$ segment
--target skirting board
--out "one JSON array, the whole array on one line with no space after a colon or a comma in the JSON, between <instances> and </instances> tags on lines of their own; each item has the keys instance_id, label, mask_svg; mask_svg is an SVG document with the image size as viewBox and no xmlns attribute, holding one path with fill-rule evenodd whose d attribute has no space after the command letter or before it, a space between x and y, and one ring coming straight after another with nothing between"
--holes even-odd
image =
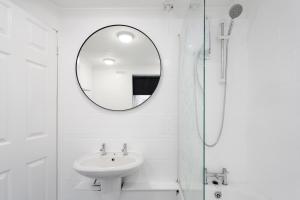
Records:
<instances>
[{"instance_id":1,"label":"skirting board","mask_svg":"<svg viewBox=\"0 0 300 200\"><path fill-rule=\"evenodd\" d=\"M158 191L178 191L179 189L178 184L175 182L164 183L154 182L149 182L147 183L125 183L122 188L123 191L147 191L151 190Z\"/></svg>"},{"instance_id":2,"label":"skirting board","mask_svg":"<svg viewBox=\"0 0 300 200\"><path fill-rule=\"evenodd\" d=\"M176 191L180 190L178 183L174 182L163 183L157 182L137 183L135 183L125 182L122 187L122 191ZM99 186L95 186L90 182L92 181L80 181L75 187L75 189L79 190L98 191L99 191L100 187Z\"/></svg>"}]
</instances>

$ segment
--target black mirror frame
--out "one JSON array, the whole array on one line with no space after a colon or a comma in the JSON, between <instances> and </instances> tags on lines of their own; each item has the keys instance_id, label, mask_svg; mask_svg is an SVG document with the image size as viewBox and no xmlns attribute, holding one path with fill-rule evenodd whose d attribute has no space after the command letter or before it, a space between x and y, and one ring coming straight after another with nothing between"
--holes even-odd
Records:
<instances>
[{"instance_id":1,"label":"black mirror frame","mask_svg":"<svg viewBox=\"0 0 300 200\"><path fill-rule=\"evenodd\" d=\"M109 25L101 28L95 31L85 39L85 40L81 46L77 54L76 60L75 67L76 78L81 91L92 103L101 108L106 110L119 112L120 111L125 111L132 110L139 107L148 101L153 95L157 89L157 88L159 85L162 74L162 63L161 56L159 52L157 47L150 37L142 31L134 27L128 25L120 24L112 24L114 25ZM77 69L78 60L80 53L82 49L85 44L89 39L91 37L95 34L104 29L112 27L116 27L114 26L122 26L134 29L141 33L148 38L155 48L159 58L160 64L160 77L157 85L153 94L147 99L142 103L134 107L122 110L115 110L104 107L98 104L94 101L86 94L81 85L79 79Z\"/></svg>"}]
</instances>

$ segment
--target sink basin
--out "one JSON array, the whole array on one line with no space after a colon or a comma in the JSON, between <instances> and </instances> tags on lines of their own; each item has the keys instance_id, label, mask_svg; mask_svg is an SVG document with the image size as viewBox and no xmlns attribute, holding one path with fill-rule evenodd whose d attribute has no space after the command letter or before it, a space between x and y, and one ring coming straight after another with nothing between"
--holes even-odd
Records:
<instances>
[{"instance_id":1,"label":"sink basin","mask_svg":"<svg viewBox=\"0 0 300 200\"><path fill-rule=\"evenodd\" d=\"M96 153L87 155L82 157L75 161L73 167L78 173L82 175L90 178L99 179L101 184L100 188L102 200L120 200L120 195L122 182L122 178L131 174L135 172L143 163L143 158L142 154L131 152L129 152L128 155L123 155L123 153L108 153L105 155L101 155L101 153Z\"/></svg>"},{"instance_id":2,"label":"sink basin","mask_svg":"<svg viewBox=\"0 0 300 200\"><path fill-rule=\"evenodd\" d=\"M99 178L120 177L124 177L129 175L136 171L143 163L143 157L140 153L129 152L128 155L123 155L123 153L108 153L105 155L101 155L101 153L96 153L85 156L75 161L73 167L78 173L84 176L92 178Z\"/></svg>"}]
</instances>

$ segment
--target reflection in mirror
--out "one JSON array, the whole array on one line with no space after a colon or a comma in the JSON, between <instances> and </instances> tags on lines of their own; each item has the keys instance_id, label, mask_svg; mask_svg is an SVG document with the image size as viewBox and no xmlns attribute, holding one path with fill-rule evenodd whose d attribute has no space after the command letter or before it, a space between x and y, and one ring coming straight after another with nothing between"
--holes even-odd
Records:
<instances>
[{"instance_id":1,"label":"reflection in mirror","mask_svg":"<svg viewBox=\"0 0 300 200\"><path fill-rule=\"evenodd\" d=\"M127 110L138 106L148 100L154 92L159 82L161 71L161 62L159 53L156 47L149 37L139 30L135 28L123 25L112 25L101 29L92 34L83 44L78 54L76 68L77 79L82 90L89 99L96 104L106 109L113 110Z\"/></svg>"}]
</instances>

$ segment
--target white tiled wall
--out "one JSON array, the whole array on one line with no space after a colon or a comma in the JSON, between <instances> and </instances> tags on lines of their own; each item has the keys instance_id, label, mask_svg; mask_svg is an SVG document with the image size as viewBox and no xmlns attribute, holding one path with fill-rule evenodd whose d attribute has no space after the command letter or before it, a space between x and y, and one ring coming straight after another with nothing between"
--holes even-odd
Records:
<instances>
[{"instance_id":1,"label":"white tiled wall","mask_svg":"<svg viewBox=\"0 0 300 200\"><path fill-rule=\"evenodd\" d=\"M229 184L240 184L247 181L246 177L244 176L248 169L248 165L247 150L248 144L246 140L246 126L247 122L245 119L247 113L248 91L248 71L247 58L248 60L247 38L248 22L246 16L247 8L245 7L243 13L235 22L229 45L229 55L227 77L227 90L226 109L223 133L219 142L214 148L206 148L206 166L209 171L220 171L224 167L228 169L230 173L228 177ZM221 49L219 36L220 34L220 22L226 22L226 33L230 20L228 15L229 3L228 6L207 6L207 15L209 19L211 34L211 54L206 61L206 139L209 144L213 143L216 139L219 133L221 122L224 86L220 79L221 73Z\"/></svg>"},{"instance_id":2,"label":"white tiled wall","mask_svg":"<svg viewBox=\"0 0 300 200\"><path fill-rule=\"evenodd\" d=\"M300 42L298 38L300 31L298 20L300 3L296 0L281 1L277 0L255 0L251 1L242 1L244 12L240 19L235 24L233 36L231 40L229 58L227 111L223 135L217 147L206 151L207 167L216 170L226 166L229 171L229 184L246 185L245 189L264 196L268 199L276 200L297 198L299 194L298 188L300 183L298 178L299 174L300 160L298 155L299 149L299 126L300 112L299 105L300 97L299 93L300 89L299 46ZM220 119L221 93L222 87L212 86L217 80L217 71L213 70L219 63L219 54L216 58L207 61L207 113L207 128L206 135L209 140L214 140ZM226 17L230 5L220 8L208 9L208 14L216 12L216 17Z\"/></svg>"},{"instance_id":3,"label":"white tiled wall","mask_svg":"<svg viewBox=\"0 0 300 200\"><path fill-rule=\"evenodd\" d=\"M249 143L249 160L251 164L251 169L249 179L251 182L251 187L259 189L264 195L273 200L288 199L298 198L300 194L299 189L300 182L298 178L300 175L299 167L300 168L299 146L300 136L299 131L300 109L299 105L300 99L300 73L299 62L300 42L299 38L300 32L299 19L300 15L299 10L300 6L300 2L296 0L276 1L268 0L256 1L250 1L248 6L252 9L251 26L248 37L249 41L249 78L251 85L249 88L249 115L247 127L247 140Z\"/></svg>"},{"instance_id":4,"label":"white tiled wall","mask_svg":"<svg viewBox=\"0 0 300 200\"><path fill-rule=\"evenodd\" d=\"M59 101L59 133L60 147L59 151L60 157L61 176L60 185L61 189L60 194L63 200L73 199L78 200L83 193L89 196L90 200L99 198L96 191L77 191L73 188L82 180L87 179L74 172L71 165L75 159L87 153L98 151L101 143L106 142L108 151L120 151L123 143L128 143L129 151L141 151L145 157L145 163L139 172L129 178L125 181L140 182L175 182L177 177L177 72L178 68L177 55L178 42L177 35L179 28L180 20L173 19L169 16L157 11L92 10L65 10L61 23L63 28L60 34ZM163 67L161 80L157 89L152 98L143 105L133 110L122 112L108 111L96 106L85 97L78 86L75 74L75 68L76 56L81 45L90 34L101 27L113 24L126 24L139 28L151 37L156 45L162 57ZM167 197L173 199L173 193ZM152 199L159 199L154 195Z\"/></svg>"}]
</instances>

